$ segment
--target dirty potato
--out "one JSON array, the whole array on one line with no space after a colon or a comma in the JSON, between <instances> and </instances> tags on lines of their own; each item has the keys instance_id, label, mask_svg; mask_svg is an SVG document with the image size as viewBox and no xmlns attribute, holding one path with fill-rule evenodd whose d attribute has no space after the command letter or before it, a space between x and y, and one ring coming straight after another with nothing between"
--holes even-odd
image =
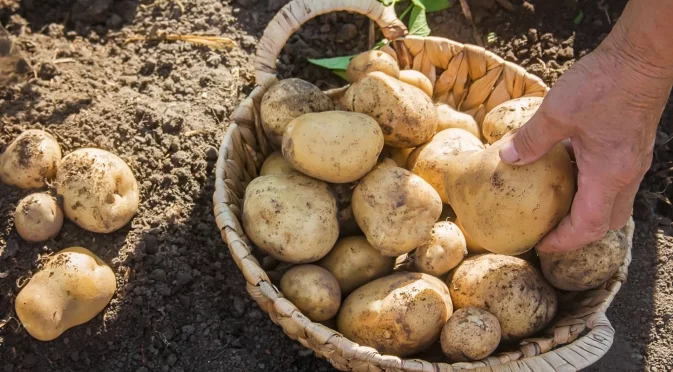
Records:
<instances>
[{"instance_id":1,"label":"dirty potato","mask_svg":"<svg viewBox=\"0 0 673 372\"><path fill-rule=\"evenodd\" d=\"M482 133L487 142L492 144L500 139L506 134L522 126L531 119L543 101L543 97L523 97L515 99L511 99L500 104L487 113L482 123Z\"/></svg>"},{"instance_id":2,"label":"dirty potato","mask_svg":"<svg viewBox=\"0 0 673 372\"><path fill-rule=\"evenodd\" d=\"M323 268L312 264L302 264L290 268L282 277L280 283L280 290L285 298L292 302L299 310L311 320L317 322L325 321L334 317L337 313L341 304L341 294L338 281L330 272Z\"/></svg>"},{"instance_id":3,"label":"dirty potato","mask_svg":"<svg viewBox=\"0 0 673 372\"><path fill-rule=\"evenodd\" d=\"M437 132L439 132L451 128L457 128L465 130L473 134L476 138L481 139L481 135L479 127L475 119L471 115L456 110L445 104L439 104L435 106L438 113L438 121Z\"/></svg>"},{"instance_id":4,"label":"dirty potato","mask_svg":"<svg viewBox=\"0 0 673 372\"><path fill-rule=\"evenodd\" d=\"M439 277L447 273L461 262L467 255L467 251L465 237L455 223L446 221L441 221L434 224L431 232L432 236L429 242L416 249L413 259L415 267L418 271Z\"/></svg>"},{"instance_id":5,"label":"dirty potato","mask_svg":"<svg viewBox=\"0 0 673 372\"><path fill-rule=\"evenodd\" d=\"M498 319L492 314L484 310L474 307L465 307L455 311L443 328L440 337L441 348L445 355L453 362L469 362L483 359L491 355L498 348L501 338L501 328Z\"/></svg>"},{"instance_id":6,"label":"dirty potato","mask_svg":"<svg viewBox=\"0 0 673 372\"><path fill-rule=\"evenodd\" d=\"M15 211L14 216L15 225L18 233L25 241L32 242L42 242L56 237L62 228L64 218L63 213L55 198L46 193L34 193L27 196L20 201Z\"/></svg>"},{"instance_id":7,"label":"dirty potato","mask_svg":"<svg viewBox=\"0 0 673 372\"><path fill-rule=\"evenodd\" d=\"M24 189L35 189L44 187L55 177L57 168L62 158L62 153L59 145L52 135L42 130L30 129L23 132L13 140L0 156L0 182Z\"/></svg>"},{"instance_id":8,"label":"dirty potato","mask_svg":"<svg viewBox=\"0 0 673 372\"><path fill-rule=\"evenodd\" d=\"M397 62L392 56L384 52L377 50L373 50L363 52L353 57L347 66L346 73L347 80L351 83L356 82L369 73L376 71L379 71L388 75L394 78L399 78L400 72Z\"/></svg>"},{"instance_id":9,"label":"dirty potato","mask_svg":"<svg viewBox=\"0 0 673 372\"><path fill-rule=\"evenodd\" d=\"M280 151L276 151L269 154L263 163L260 169L259 175L261 176L274 174L281 173L288 173L294 171L292 165L285 159Z\"/></svg>"}]
</instances>

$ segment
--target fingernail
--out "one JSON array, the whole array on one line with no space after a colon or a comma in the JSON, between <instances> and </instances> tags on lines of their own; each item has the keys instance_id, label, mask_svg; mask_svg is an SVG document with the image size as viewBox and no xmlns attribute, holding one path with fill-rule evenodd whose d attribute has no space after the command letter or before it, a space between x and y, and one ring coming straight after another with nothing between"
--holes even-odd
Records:
<instances>
[{"instance_id":1,"label":"fingernail","mask_svg":"<svg viewBox=\"0 0 673 372\"><path fill-rule=\"evenodd\" d=\"M504 143L501 148L499 153L502 160L508 163L516 163L520 161L519 155L514 145L513 141L510 140Z\"/></svg>"}]
</instances>

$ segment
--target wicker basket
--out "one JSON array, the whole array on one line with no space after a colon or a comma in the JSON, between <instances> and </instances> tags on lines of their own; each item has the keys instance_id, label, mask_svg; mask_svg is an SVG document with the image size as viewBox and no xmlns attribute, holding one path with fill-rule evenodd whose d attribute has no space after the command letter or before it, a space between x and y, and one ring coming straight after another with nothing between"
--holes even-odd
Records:
<instances>
[{"instance_id":1,"label":"wicker basket","mask_svg":"<svg viewBox=\"0 0 673 372\"><path fill-rule=\"evenodd\" d=\"M267 27L258 45L255 65L257 86L234 112L219 151L214 198L214 213L218 227L231 255L246 279L248 292L274 323L280 325L287 335L331 362L337 369L357 371L406 371L431 372L467 369L478 371L576 371L591 365L604 355L613 343L614 331L604 313L626 279L631 256L634 223L632 218L626 228L629 245L627 257L615 276L601 287L587 292L561 294L559 314L552 323L535 337L521 341L517 349L496 354L481 361L449 364L439 359L432 362L418 359L402 359L395 356L379 354L375 349L356 344L325 325L312 322L278 291L271 280L268 263L274 261L268 257L263 257L246 235L240 222L244 191L249 182L256 177L263 161L272 150L261 128L259 109L262 96L277 79L275 72L276 60L289 37L307 21L322 14L335 11L348 11L364 14L377 23L386 38L392 41L382 49L395 57L402 69L411 68L423 72L434 85L434 100L470 114L479 122L490 109L507 100L524 96L545 96L549 88L537 77L478 46L461 44L444 38L407 36L406 28L396 16L393 7L386 7L376 0L293 0L282 8ZM342 88L327 92L334 96L344 92Z\"/></svg>"}]
</instances>

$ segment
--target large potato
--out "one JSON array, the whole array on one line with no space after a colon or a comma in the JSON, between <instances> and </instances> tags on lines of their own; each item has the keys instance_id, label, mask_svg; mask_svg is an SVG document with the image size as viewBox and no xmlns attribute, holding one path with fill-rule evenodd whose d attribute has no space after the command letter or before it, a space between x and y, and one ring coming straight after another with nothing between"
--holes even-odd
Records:
<instances>
[{"instance_id":1,"label":"large potato","mask_svg":"<svg viewBox=\"0 0 673 372\"><path fill-rule=\"evenodd\" d=\"M100 233L108 233L118 230L129 222L138 211L139 203L139 187L136 179L131 169L121 158L107 151L94 148L83 148L74 151L63 157L58 169L55 181L56 191L63 199L63 207L66 217L85 230Z\"/></svg>"},{"instance_id":2,"label":"large potato","mask_svg":"<svg viewBox=\"0 0 673 372\"><path fill-rule=\"evenodd\" d=\"M347 80L351 83L356 82L369 73L376 71L382 72L395 78L399 78L400 70L396 60L390 55L384 52L377 50L369 50L361 53L353 57L347 66L346 73Z\"/></svg>"},{"instance_id":3,"label":"large potato","mask_svg":"<svg viewBox=\"0 0 673 372\"><path fill-rule=\"evenodd\" d=\"M258 177L252 180L246 189L243 203L242 222L245 232L255 245L276 259L288 263L307 263L316 261L325 256L336 242L339 234L336 200L325 182L297 173L286 173Z\"/></svg>"},{"instance_id":4,"label":"large potato","mask_svg":"<svg viewBox=\"0 0 673 372\"><path fill-rule=\"evenodd\" d=\"M60 251L50 257L43 268L34 275L16 297L15 306L16 313L23 326L31 336L42 341L49 341L59 337L62 333L71 328L89 321L97 315L110 301L116 290L116 282L114 274L110 267L98 257L87 249L80 247L72 247Z\"/></svg>"},{"instance_id":5,"label":"large potato","mask_svg":"<svg viewBox=\"0 0 673 372\"><path fill-rule=\"evenodd\" d=\"M371 281L392 273L395 262L395 258L385 256L371 246L371 245L364 236L351 236L340 239L328 254L316 264L326 269L334 275L339 284L342 295L346 296L357 288Z\"/></svg>"},{"instance_id":6,"label":"large potato","mask_svg":"<svg viewBox=\"0 0 673 372\"><path fill-rule=\"evenodd\" d=\"M464 231L480 246L493 253L519 255L530 249L545 235L556 226L568 212L575 192L574 176L570 157L562 144L558 144L545 155L533 163L522 166L515 166L504 163L500 158L499 151L506 138L504 138L481 151L464 152L454 156L453 161L446 163L445 184L448 200L460 221Z\"/></svg>"},{"instance_id":7,"label":"large potato","mask_svg":"<svg viewBox=\"0 0 673 372\"><path fill-rule=\"evenodd\" d=\"M622 264L628 252L629 242L624 228L619 230L610 230L599 240L592 242L577 250L564 252L551 252L537 251L544 277L556 288L569 291L583 291L595 288L605 283L614 275Z\"/></svg>"},{"instance_id":8,"label":"large potato","mask_svg":"<svg viewBox=\"0 0 673 372\"><path fill-rule=\"evenodd\" d=\"M385 144L392 147L409 148L417 146L430 140L437 127L437 112L431 99L419 88L391 77L382 72L373 72L366 75L349 87L342 99L343 105L347 110L366 114L376 119L384 134Z\"/></svg>"},{"instance_id":9,"label":"large potato","mask_svg":"<svg viewBox=\"0 0 673 372\"><path fill-rule=\"evenodd\" d=\"M431 185L439 194L443 203L448 203L444 178L453 156L464 152L484 149L484 146L479 139L465 130L456 128L449 128L434 135L431 141L416 148L410 153L407 162L407 169L418 175Z\"/></svg>"},{"instance_id":10,"label":"large potato","mask_svg":"<svg viewBox=\"0 0 673 372\"><path fill-rule=\"evenodd\" d=\"M47 182L53 179L62 157L60 146L52 135L42 130L30 129L23 132L13 140L0 156L0 181L6 184L26 189L40 188L46 186Z\"/></svg>"},{"instance_id":11,"label":"large potato","mask_svg":"<svg viewBox=\"0 0 673 372\"><path fill-rule=\"evenodd\" d=\"M398 79L401 81L417 87L421 89L424 92L431 98L433 94L433 86L430 80L427 76L420 72L415 70L401 70Z\"/></svg>"},{"instance_id":12,"label":"large potato","mask_svg":"<svg viewBox=\"0 0 673 372\"><path fill-rule=\"evenodd\" d=\"M294 119L289 123L283 136L282 147L283 156L294 168L307 175L325 181L335 183L346 183L355 181L363 177L375 165L384 144L383 134L376 120L364 114L342 111L325 111L325 112L305 114Z\"/></svg>"},{"instance_id":13,"label":"large potato","mask_svg":"<svg viewBox=\"0 0 673 372\"><path fill-rule=\"evenodd\" d=\"M506 134L524 125L536 112L543 100L543 97L520 97L522 98L512 99L504 102L494 108L486 114L482 123L482 133L485 139L491 144L499 140Z\"/></svg>"},{"instance_id":14,"label":"large potato","mask_svg":"<svg viewBox=\"0 0 673 372\"><path fill-rule=\"evenodd\" d=\"M484 310L474 307L467 307L456 310L444 326L440 335L440 342L442 350L449 358L453 362L466 362L484 359L492 354L498 348L501 338L501 328L498 319L492 314Z\"/></svg>"},{"instance_id":15,"label":"large potato","mask_svg":"<svg viewBox=\"0 0 673 372\"><path fill-rule=\"evenodd\" d=\"M472 306L488 311L497 317L501 327L503 341L514 341L531 336L545 327L556 315L558 304L556 293L551 285L545 281L541 273L527 261L516 257L486 253L467 258L457 266L447 280L450 290L453 303L456 309L466 308Z\"/></svg>"},{"instance_id":16,"label":"large potato","mask_svg":"<svg viewBox=\"0 0 673 372\"><path fill-rule=\"evenodd\" d=\"M416 249L413 259L415 267L418 271L439 277L447 273L461 262L467 254L465 237L455 223L446 221L440 221L435 224L432 229L432 236L429 242Z\"/></svg>"},{"instance_id":17,"label":"large potato","mask_svg":"<svg viewBox=\"0 0 673 372\"><path fill-rule=\"evenodd\" d=\"M262 165L260 169L259 175L261 176L274 174L281 173L289 173L295 171L291 164L285 159L280 151L275 151L268 155Z\"/></svg>"},{"instance_id":18,"label":"large potato","mask_svg":"<svg viewBox=\"0 0 673 372\"><path fill-rule=\"evenodd\" d=\"M432 228L442 212L442 204L438 193L426 182L421 178L405 169L389 165L384 165L376 168L366 175L355 188L352 198L352 206L355 219L370 243L385 256L398 256L408 252L430 241Z\"/></svg>"},{"instance_id":19,"label":"large potato","mask_svg":"<svg viewBox=\"0 0 673 372\"><path fill-rule=\"evenodd\" d=\"M334 276L324 268L311 264L303 264L290 268L282 277L280 283L280 290L283 295L296 306L299 310L311 320L317 322L325 321L334 317L337 313L341 304L341 293L338 282Z\"/></svg>"},{"instance_id":20,"label":"large potato","mask_svg":"<svg viewBox=\"0 0 673 372\"><path fill-rule=\"evenodd\" d=\"M48 194L44 193L33 193L22 199L16 208L14 216L15 224L18 234L25 240L29 242L41 242L56 237L62 228L64 218L63 213L55 198Z\"/></svg>"},{"instance_id":21,"label":"large potato","mask_svg":"<svg viewBox=\"0 0 673 372\"><path fill-rule=\"evenodd\" d=\"M470 115L456 110L445 104L437 104L436 108L438 115L438 121L437 132L439 132L451 128L457 128L465 130L473 134L476 138L481 139L481 134L476 120Z\"/></svg>"},{"instance_id":22,"label":"large potato","mask_svg":"<svg viewBox=\"0 0 673 372\"><path fill-rule=\"evenodd\" d=\"M316 86L304 80L296 78L287 78L279 81L270 87L267 92L263 95L260 108L261 121L263 130L273 147L280 149L283 134L288 123L293 119L307 113L327 111L334 109L334 105L331 99Z\"/></svg>"},{"instance_id":23,"label":"large potato","mask_svg":"<svg viewBox=\"0 0 673 372\"><path fill-rule=\"evenodd\" d=\"M442 327L453 313L453 307L447 286L440 280L430 275L420 273L400 272L377 279L358 288L346 298L337 317L337 330L350 340L359 344L375 348L380 353L404 357L418 353L438 341Z\"/></svg>"}]
</instances>

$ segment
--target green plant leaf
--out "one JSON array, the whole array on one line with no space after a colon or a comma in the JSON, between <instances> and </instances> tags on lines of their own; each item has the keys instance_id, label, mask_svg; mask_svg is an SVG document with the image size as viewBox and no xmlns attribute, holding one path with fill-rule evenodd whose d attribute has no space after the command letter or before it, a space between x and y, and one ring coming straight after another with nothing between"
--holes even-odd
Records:
<instances>
[{"instance_id":1,"label":"green plant leaf","mask_svg":"<svg viewBox=\"0 0 673 372\"><path fill-rule=\"evenodd\" d=\"M347 67L350 61L355 55L345 56L317 59L308 58L308 61L316 65L327 68L331 70L345 70Z\"/></svg>"},{"instance_id":2,"label":"green plant leaf","mask_svg":"<svg viewBox=\"0 0 673 372\"><path fill-rule=\"evenodd\" d=\"M338 69L340 70L332 70L333 73L338 76L345 80L347 80L346 70Z\"/></svg>"},{"instance_id":3,"label":"green plant leaf","mask_svg":"<svg viewBox=\"0 0 673 372\"><path fill-rule=\"evenodd\" d=\"M427 23L426 14L425 10L422 8L415 5L411 12L409 24L409 35L428 36L430 33L430 29ZM419 1L415 0L413 1Z\"/></svg>"},{"instance_id":4,"label":"green plant leaf","mask_svg":"<svg viewBox=\"0 0 673 372\"><path fill-rule=\"evenodd\" d=\"M451 7L452 5L450 1L448 0L417 0L420 2L424 5L426 13L434 12L443 10Z\"/></svg>"},{"instance_id":5,"label":"green plant leaf","mask_svg":"<svg viewBox=\"0 0 673 372\"><path fill-rule=\"evenodd\" d=\"M577 15L574 19L574 24L578 25L582 22L584 18L584 14L582 10L579 10L578 14Z\"/></svg>"},{"instance_id":6,"label":"green plant leaf","mask_svg":"<svg viewBox=\"0 0 673 372\"><path fill-rule=\"evenodd\" d=\"M410 3L407 7L401 14L399 17L400 20L403 20L409 12L413 9L414 5L413 3Z\"/></svg>"}]
</instances>

